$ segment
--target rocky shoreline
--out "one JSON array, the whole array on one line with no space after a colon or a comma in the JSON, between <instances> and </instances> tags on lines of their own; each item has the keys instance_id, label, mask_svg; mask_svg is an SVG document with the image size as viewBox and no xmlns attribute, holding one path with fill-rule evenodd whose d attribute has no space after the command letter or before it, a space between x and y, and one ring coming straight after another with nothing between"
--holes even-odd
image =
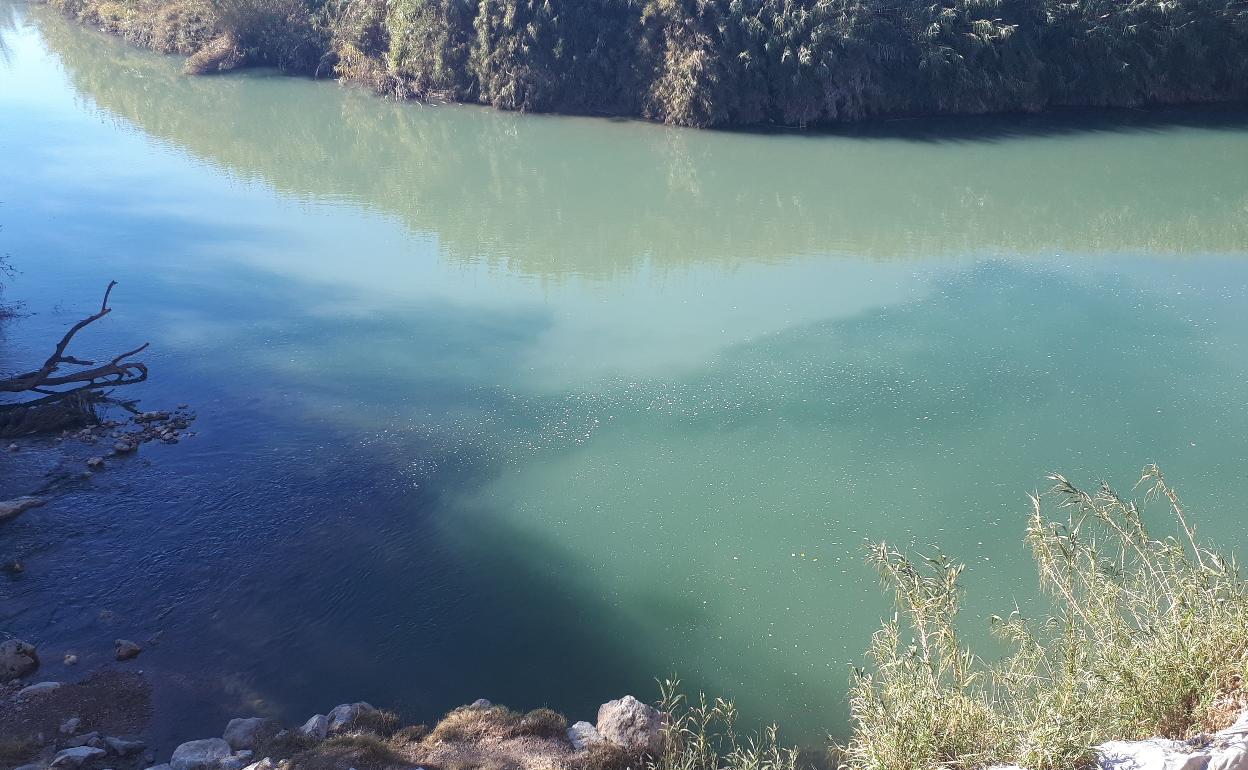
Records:
<instances>
[{"instance_id":1,"label":"rocky shoreline","mask_svg":"<svg viewBox=\"0 0 1248 770\"><path fill-rule=\"evenodd\" d=\"M309 717L300 726L284 725L266 716L243 716L229 720L220 736L184 741L166 757L150 752L142 730L150 711L149 688L141 672L97 671L79 682L32 681L40 662L35 646L11 638L0 645L0 768L23 770L352 770L503 768L569 770L604 770L639 766L644 757L660 755L665 745L667 719L661 712L629 695L601 705L595 722L581 721L569 726L565 716L546 708L520 713L482 699L452 711L433 727L401 724L399 716L362 701L342 704ZM134 659L142 649L132 642L117 640L114 657L120 662Z\"/></svg>"},{"instance_id":2,"label":"rocky shoreline","mask_svg":"<svg viewBox=\"0 0 1248 770\"><path fill-rule=\"evenodd\" d=\"M657 759L680 755L668 715L630 695L601 704L594 724L583 720L570 725L563 715L549 709L517 712L483 699L451 711L433 727L401 724L399 716L362 701L341 704L291 726L265 716L241 716L228 721L221 735L184 741L164 757L151 752L141 730L151 706L142 672L98 671L77 683L31 682L40 662L35 647L12 638L0 644L0 767L15 770L470 770L617 770L648 767ZM1161 738L1106 742L1093 748L1097 770L1248 770L1248 711L1242 712L1228 728L1182 741ZM119 661L133 660L142 649L127 640L117 640L114 657ZM1016 766L994 766L986 770L1025 770Z\"/></svg>"}]
</instances>

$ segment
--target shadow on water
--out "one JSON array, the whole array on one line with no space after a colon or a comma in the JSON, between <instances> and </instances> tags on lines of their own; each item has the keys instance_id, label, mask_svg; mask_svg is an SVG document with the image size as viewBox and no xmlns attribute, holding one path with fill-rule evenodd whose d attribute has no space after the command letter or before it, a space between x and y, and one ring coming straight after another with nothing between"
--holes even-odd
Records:
<instances>
[{"instance_id":1,"label":"shadow on water","mask_svg":"<svg viewBox=\"0 0 1248 770\"><path fill-rule=\"evenodd\" d=\"M592 590L585 561L537 532L515 529L491 513L447 503L500 472L497 438L480 424L507 410L510 396L495 384L544 325L543 318L434 304L362 318L336 312L342 290L241 271L185 283L158 269L166 278L123 275L131 296L161 297L157 303L132 302L98 345L145 328L194 333L180 345L163 342L154 380L135 394L154 406L173 396L196 404L200 435L175 447L147 447L133 460L110 461L108 472L5 527L2 556L26 562L26 573L0 578L0 625L33 640L45 651L45 675L69 678L75 672L56 663L64 650L79 653L82 672L106 662L115 636L138 637L148 648L142 660L157 686L157 751L191 735L215 735L227 719L242 713L272 713L292 721L346 700L365 698L423 721L482 696L520 708L550 705L591 720L600 701L627 692L653 697L654 677L667 669L662 652L621 634L611 604ZM663 621L691 626L697 615L679 598L654 594L645 603ZM183 224L175 241L211 244L224 235ZM115 227L138 226L142 217L113 221Z\"/></svg>"},{"instance_id":2,"label":"shadow on water","mask_svg":"<svg viewBox=\"0 0 1248 770\"><path fill-rule=\"evenodd\" d=\"M1239 131L1248 129L1248 104L1224 104L1162 105L1144 108L1061 108L1034 114L1002 114L955 116L930 116L873 120L861 123L803 128L769 127L728 129L727 133L744 133L765 136L789 136L816 139L835 137L870 140L901 140L928 144L994 142L1031 138L1064 137L1094 134L1160 133L1180 129Z\"/></svg>"}]
</instances>

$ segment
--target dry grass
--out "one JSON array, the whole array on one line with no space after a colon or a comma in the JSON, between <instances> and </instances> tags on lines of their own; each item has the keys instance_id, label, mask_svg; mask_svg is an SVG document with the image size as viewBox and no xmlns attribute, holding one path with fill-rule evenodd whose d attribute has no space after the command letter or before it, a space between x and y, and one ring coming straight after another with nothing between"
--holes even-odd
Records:
<instances>
[{"instance_id":1,"label":"dry grass","mask_svg":"<svg viewBox=\"0 0 1248 770\"><path fill-rule=\"evenodd\" d=\"M400 725L399 716L393 712L378 709L366 711L361 711L349 725L348 732L360 732L369 733L385 737L391 737L398 729Z\"/></svg>"},{"instance_id":2,"label":"dry grass","mask_svg":"<svg viewBox=\"0 0 1248 770\"><path fill-rule=\"evenodd\" d=\"M467 706L451 711L428 735L426 743L452 743L500 741L524 737L545 738L562 738L567 728L566 719L560 714L549 709L539 709L525 713L515 712L501 706L492 706L484 708Z\"/></svg>"},{"instance_id":3,"label":"dry grass","mask_svg":"<svg viewBox=\"0 0 1248 770\"><path fill-rule=\"evenodd\" d=\"M226 33L216 37L190 56L184 66L184 71L188 74L201 75L225 72L238 68L245 60L237 40L232 34Z\"/></svg>"},{"instance_id":4,"label":"dry grass","mask_svg":"<svg viewBox=\"0 0 1248 770\"><path fill-rule=\"evenodd\" d=\"M1243 682L1248 656L1248 591L1231 559L1199 544L1181 503L1154 465L1140 476L1146 500L1163 500L1175 521L1177 536L1156 538L1145 529L1141 508L1104 485L1090 495L1057 474L1047 495L1034 498L1027 534L1043 590L1052 598L1052 613L1037 623L1015 614L994 618L995 630L1013 649L1002 662L988 664L960 644L956 630L961 566L939 557L920 565L882 544L870 557L896 595L898 614L875 635L869 654L870 667L858 673L851 696L855 735L844 749L848 767L877 770L925 770L1016 763L1039 770L1086 767L1092 763L1090 747L1109 739L1136 739L1153 735L1180 738L1225 726L1244 702Z\"/></svg>"},{"instance_id":5,"label":"dry grass","mask_svg":"<svg viewBox=\"0 0 1248 770\"><path fill-rule=\"evenodd\" d=\"M407 758L396 750L394 746L380 736L358 733L331 737L312 748L290 757L291 767L297 770L340 770L351 767L361 770L384 770L395 767L408 767Z\"/></svg>"}]
</instances>

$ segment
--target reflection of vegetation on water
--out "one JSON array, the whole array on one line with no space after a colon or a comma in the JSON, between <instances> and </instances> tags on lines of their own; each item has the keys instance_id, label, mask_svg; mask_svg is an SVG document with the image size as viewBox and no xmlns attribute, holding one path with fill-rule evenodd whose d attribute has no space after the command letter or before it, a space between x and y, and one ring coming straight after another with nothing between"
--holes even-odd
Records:
<instances>
[{"instance_id":1,"label":"reflection of vegetation on water","mask_svg":"<svg viewBox=\"0 0 1248 770\"><path fill-rule=\"evenodd\" d=\"M1155 123L1127 127L1091 118L1084 124L987 122L949 126L965 135L934 152L928 136L767 136L693 132L575 119L527 118L457 107L431 108L383 102L349 90L261 75L204 79L181 76L175 63L82 31L50 14L40 14L40 28L77 89L100 107L241 177L259 179L295 197L345 199L397 217L415 231L432 233L448 259L491 262L512 271L550 277L573 274L608 276L647 265L659 269L709 262L754 263L829 252L871 258L987 252L1115 252L1135 249L1175 254L1237 250L1248 240L1248 183L1228 172L1223 159L1242 149L1236 132L1200 132L1195 140L1164 141ZM1238 126L1240 116L1221 114L1222 120ZM1205 119L1182 113L1177 122Z\"/></svg>"}]
</instances>

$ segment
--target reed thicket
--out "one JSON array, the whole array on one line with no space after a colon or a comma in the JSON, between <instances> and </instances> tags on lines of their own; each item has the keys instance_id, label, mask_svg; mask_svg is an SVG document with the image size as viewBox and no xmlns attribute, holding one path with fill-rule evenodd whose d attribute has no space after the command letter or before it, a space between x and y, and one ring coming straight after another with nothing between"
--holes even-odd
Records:
<instances>
[{"instance_id":1,"label":"reed thicket","mask_svg":"<svg viewBox=\"0 0 1248 770\"><path fill-rule=\"evenodd\" d=\"M682 125L711 126L767 123L798 125L858 120L875 116L1030 111L1057 106L1115 106L1236 100L1248 98L1248 3L1237 0L809 0L49 0L66 12L157 50L194 54L212 45L214 50L191 68L203 72L247 64L271 65L290 71L337 75L396 97L480 102L505 109L635 115Z\"/></svg>"},{"instance_id":2,"label":"reed thicket","mask_svg":"<svg viewBox=\"0 0 1248 770\"><path fill-rule=\"evenodd\" d=\"M1227 726L1245 705L1243 682L1248 655L1248 591L1232 559L1201 544L1179 500L1155 465L1141 474L1146 498L1163 500L1175 521L1177 536L1157 537L1148 531L1140 507L1103 485L1095 494L1082 491L1057 474L1051 492L1034 498L1026 536L1052 610L1044 619L1027 620L1017 612L992 620L1010 653L989 662L960 643L957 627L961 566L939 557L916 561L882 543L873 550L871 559L895 594L898 614L873 637L867 667L857 673L851 695L854 734L844 749L847 766L867 770L928 770L1016 763L1037 770L1089 766L1092 746L1109 739L1182 738Z\"/></svg>"}]
</instances>

